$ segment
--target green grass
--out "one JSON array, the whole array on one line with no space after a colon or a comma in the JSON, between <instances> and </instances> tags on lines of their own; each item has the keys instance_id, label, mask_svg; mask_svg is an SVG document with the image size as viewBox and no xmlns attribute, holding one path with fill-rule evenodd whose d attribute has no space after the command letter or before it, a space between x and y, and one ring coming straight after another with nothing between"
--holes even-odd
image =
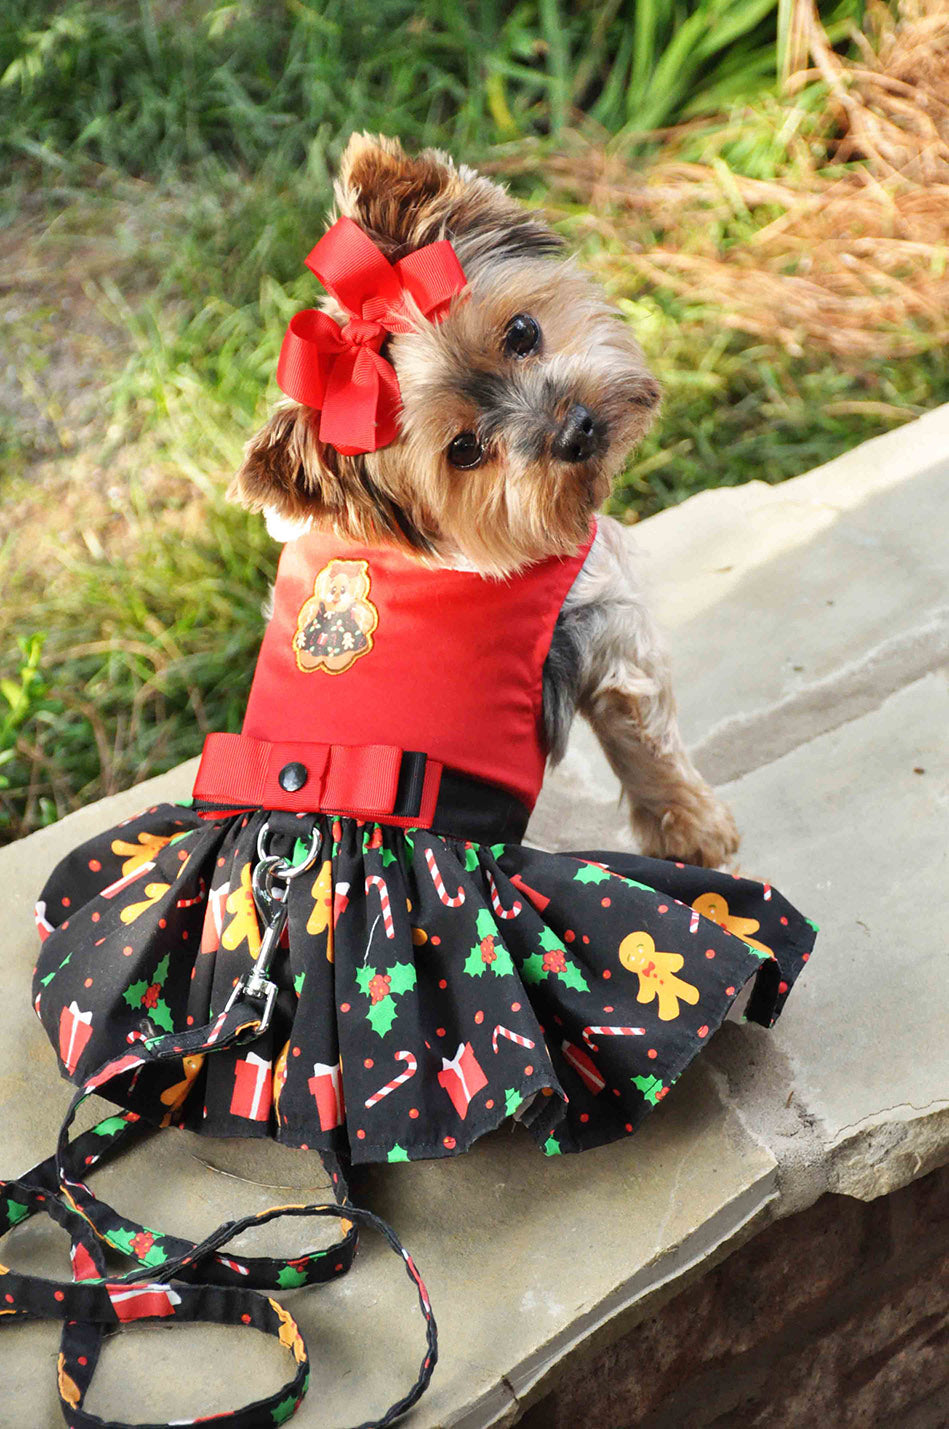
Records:
<instances>
[{"instance_id":1,"label":"green grass","mask_svg":"<svg viewBox=\"0 0 949 1429\"><path fill-rule=\"evenodd\" d=\"M45 5L29 0L0 16L0 154L9 178L0 203L0 238L18 239L28 222L33 260L50 278L17 294L9 330L21 380L0 427L3 502L34 533L48 517L54 536L35 558L11 525L0 549L5 605L0 630L0 839L28 831L88 800L195 755L207 730L238 727L261 630L260 606L277 556L259 521L226 505L222 491L246 440L276 394L272 373L287 317L317 291L301 260L319 233L334 164L352 128L378 128L414 143L436 142L469 159L517 154L533 138L537 160L515 182L526 202L545 199L544 155L567 126L607 131L643 164L636 131L725 103L746 103L775 85L778 4L733 0L567 3L342 3ZM949 396L947 357L934 352L896 363L879 360L849 371L816 350L799 357L728 331L713 304L686 303L632 275L615 290L666 389L663 418L618 483L613 509L634 518L675 503L703 487L791 477ZM776 104L746 111L728 163L762 177L786 163ZM606 241L568 210L561 227L595 268L607 257ZM82 300L69 329L71 364L49 367L63 333L63 295ZM63 394L84 375L89 391L84 427ZM727 246L750 220L738 213L718 237ZM838 27L856 5L824 9Z\"/></svg>"}]
</instances>

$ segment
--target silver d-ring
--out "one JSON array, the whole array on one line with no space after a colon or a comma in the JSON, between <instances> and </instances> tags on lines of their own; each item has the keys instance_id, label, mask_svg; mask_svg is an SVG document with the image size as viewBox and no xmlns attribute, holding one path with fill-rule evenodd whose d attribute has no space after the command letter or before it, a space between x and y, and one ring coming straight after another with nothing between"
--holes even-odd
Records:
<instances>
[{"instance_id":1,"label":"silver d-ring","mask_svg":"<svg viewBox=\"0 0 949 1429\"><path fill-rule=\"evenodd\" d=\"M310 844L305 857L301 862L292 866L287 859L274 855L269 855L266 850L266 839L269 832L269 822L265 821L258 834L257 849L258 858L262 863L266 861L272 869L270 876L290 881L309 870L317 859L322 845L322 833L319 827L314 827L311 833ZM276 863L270 862L276 859Z\"/></svg>"}]
</instances>

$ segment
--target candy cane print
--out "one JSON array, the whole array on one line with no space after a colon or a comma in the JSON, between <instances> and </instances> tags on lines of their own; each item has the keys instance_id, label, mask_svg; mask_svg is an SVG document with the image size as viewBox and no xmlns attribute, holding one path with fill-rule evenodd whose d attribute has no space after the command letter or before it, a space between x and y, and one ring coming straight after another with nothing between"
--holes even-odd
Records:
<instances>
[{"instance_id":1,"label":"candy cane print","mask_svg":"<svg viewBox=\"0 0 949 1429\"><path fill-rule=\"evenodd\" d=\"M384 1085L365 1101L366 1108L371 1108L411 1078L417 1070L417 1060L410 1051L404 1050L395 1052L395 1058L406 1063L406 1069Z\"/></svg>"},{"instance_id":2,"label":"candy cane print","mask_svg":"<svg viewBox=\"0 0 949 1429\"><path fill-rule=\"evenodd\" d=\"M385 882L380 875L368 875L365 881L365 890L367 897L372 886L378 890L381 910L385 932L388 939L394 939L395 933L388 890Z\"/></svg>"},{"instance_id":3,"label":"candy cane print","mask_svg":"<svg viewBox=\"0 0 949 1429\"><path fill-rule=\"evenodd\" d=\"M690 918L689 933L694 934L698 929L700 915L696 909L692 909Z\"/></svg>"},{"instance_id":4,"label":"candy cane print","mask_svg":"<svg viewBox=\"0 0 949 1429\"><path fill-rule=\"evenodd\" d=\"M207 888L204 880L202 877L199 881L199 893L195 897L187 898L183 898L176 901L176 908L184 908L196 905L205 901L207 893Z\"/></svg>"},{"instance_id":5,"label":"candy cane print","mask_svg":"<svg viewBox=\"0 0 949 1429\"><path fill-rule=\"evenodd\" d=\"M498 1051L498 1037L503 1037L524 1048L532 1050L535 1046L535 1042L498 1024L495 1028L492 1037L492 1045L495 1056Z\"/></svg>"},{"instance_id":6,"label":"candy cane print","mask_svg":"<svg viewBox=\"0 0 949 1429\"><path fill-rule=\"evenodd\" d=\"M772 889L769 883L765 882L763 886L763 897L765 901L770 901L772 897Z\"/></svg>"},{"instance_id":7,"label":"candy cane print","mask_svg":"<svg viewBox=\"0 0 949 1429\"><path fill-rule=\"evenodd\" d=\"M523 906L519 900L515 900L510 909L506 910L502 907L496 884L490 870L486 870L488 882L490 887L492 905L497 916L502 919L510 919L519 915L522 910Z\"/></svg>"},{"instance_id":8,"label":"candy cane print","mask_svg":"<svg viewBox=\"0 0 949 1429\"><path fill-rule=\"evenodd\" d=\"M425 849L425 858L439 897L443 904L448 907L457 907L465 902L465 892L463 887L459 886L457 896L449 897L430 847Z\"/></svg>"},{"instance_id":9,"label":"candy cane print","mask_svg":"<svg viewBox=\"0 0 949 1429\"><path fill-rule=\"evenodd\" d=\"M641 1027L621 1026L587 1026L582 1033L583 1039L593 1051L599 1050L592 1039L592 1035L601 1036L632 1036L645 1035L645 1028Z\"/></svg>"}]
</instances>

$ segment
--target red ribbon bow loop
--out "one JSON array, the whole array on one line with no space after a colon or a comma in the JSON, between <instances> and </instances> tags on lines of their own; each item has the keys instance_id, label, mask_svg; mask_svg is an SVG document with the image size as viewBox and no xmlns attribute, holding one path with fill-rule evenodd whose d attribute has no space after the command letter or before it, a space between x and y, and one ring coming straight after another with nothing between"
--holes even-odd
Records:
<instances>
[{"instance_id":1,"label":"red ribbon bow loop","mask_svg":"<svg viewBox=\"0 0 949 1429\"><path fill-rule=\"evenodd\" d=\"M440 323L447 314L451 299L466 286L465 274L449 241L439 241L410 253L393 266L356 222L344 217L332 225L304 262L352 319L344 327L316 308L301 311L292 318L284 338L277 369L277 382L283 393L321 413L319 438L345 456L376 450L391 443L397 435L401 396L395 369L379 352L387 334L409 331L413 324L408 298L429 322Z\"/></svg>"}]
</instances>

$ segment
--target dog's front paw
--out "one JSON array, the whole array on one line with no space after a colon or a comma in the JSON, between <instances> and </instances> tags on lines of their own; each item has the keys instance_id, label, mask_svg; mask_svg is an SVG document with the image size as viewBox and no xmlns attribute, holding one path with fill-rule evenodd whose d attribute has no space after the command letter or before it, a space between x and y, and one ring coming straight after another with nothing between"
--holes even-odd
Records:
<instances>
[{"instance_id":1,"label":"dog's front paw","mask_svg":"<svg viewBox=\"0 0 949 1429\"><path fill-rule=\"evenodd\" d=\"M731 810L707 787L690 790L688 797L657 814L634 811L633 826L644 854L710 868L719 868L731 862L737 853L740 843L740 835Z\"/></svg>"}]
</instances>

